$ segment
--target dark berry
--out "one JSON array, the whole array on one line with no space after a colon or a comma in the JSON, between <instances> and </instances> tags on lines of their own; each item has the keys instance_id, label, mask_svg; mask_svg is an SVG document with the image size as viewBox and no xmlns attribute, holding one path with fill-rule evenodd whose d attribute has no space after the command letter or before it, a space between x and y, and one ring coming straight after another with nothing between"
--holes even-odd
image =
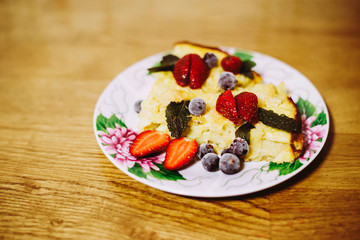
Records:
<instances>
[{"instance_id":1,"label":"dark berry","mask_svg":"<svg viewBox=\"0 0 360 240\"><path fill-rule=\"evenodd\" d=\"M249 150L249 147L248 142L241 138L237 138L231 143L230 148L231 153L232 153L239 157L243 157L247 154Z\"/></svg>"},{"instance_id":2,"label":"dark berry","mask_svg":"<svg viewBox=\"0 0 360 240\"><path fill-rule=\"evenodd\" d=\"M192 115L196 116L200 116L205 110L206 106L206 104L204 100L200 98L195 98L191 100L189 104L189 111Z\"/></svg>"},{"instance_id":3,"label":"dark berry","mask_svg":"<svg viewBox=\"0 0 360 240\"><path fill-rule=\"evenodd\" d=\"M226 148L221 152L221 156L222 155L226 153L232 153L230 149L231 148Z\"/></svg>"},{"instance_id":4,"label":"dark berry","mask_svg":"<svg viewBox=\"0 0 360 240\"><path fill-rule=\"evenodd\" d=\"M201 144L198 150L198 155L199 159L202 159L204 155L205 156L208 153L215 153L215 151L212 145L203 143L204 144Z\"/></svg>"},{"instance_id":5,"label":"dark berry","mask_svg":"<svg viewBox=\"0 0 360 240\"><path fill-rule=\"evenodd\" d=\"M218 169L219 165L219 157L214 153L207 153L206 156L205 154L201 160L203 167L208 171L216 171Z\"/></svg>"},{"instance_id":6,"label":"dark berry","mask_svg":"<svg viewBox=\"0 0 360 240\"><path fill-rule=\"evenodd\" d=\"M134 109L136 113L139 113L141 110L141 106L142 100L137 100L134 105Z\"/></svg>"},{"instance_id":7,"label":"dark berry","mask_svg":"<svg viewBox=\"0 0 360 240\"><path fill-rule=\"evenodd\" d=\"M219 88L225 90L229 89L232 90L234 89L237 82L237 81L234 74L231 72L222 72L219 76L218 80L218 84Z\"/></svg>"},{"instance_id":8,"label":"dark berry","mask_svg":"<svg viewBox=\"0 0 360 240\"><path fill-rule=\"evenodd\" d=\"M203 60L209 68L212 68L216 66L218 61L218 59L215 54L208 52L204 55Z\"/></svg>"},{"instance_id":9,"label":"dark berry","mask_svg":"<svg viewBox=\"0 0 360 240\"><path fill-rule=\"evenodd\" d=\"M241 165L240 159L235 155L230 153L225 153L220 157L219 166L220 169L223 173L228 174L234 174L240 171Z\"/></svg>"}]
</instances>

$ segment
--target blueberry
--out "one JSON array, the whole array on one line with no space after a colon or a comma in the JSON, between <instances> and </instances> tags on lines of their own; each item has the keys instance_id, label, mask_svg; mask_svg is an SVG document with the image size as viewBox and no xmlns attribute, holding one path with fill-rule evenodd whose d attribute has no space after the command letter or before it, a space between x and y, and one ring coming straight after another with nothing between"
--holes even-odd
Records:
<instances>
[{"instance_id":1,"label":"blueberry","mask_svg":"<svg viewBox=\"0 0 360 240\"><path fill-rule=\"evenodd\" d=\"M196 116L200 116L205 110L206 106L206 104L204 100L200 98L195 98L191 100L189 104L189 111L192 115Z\"/></svg>"},{"instance_id":2,"label":"blueberry","mask_svg":"<svg viewBox=\"0 0 360 240\"><path fill-rule=\"evenodd\" d=\"M203 143L204 144L201 144L198 150L198 155L199 159L201 159L208 153L215 153L214 149L212 145Z\"/></svg>"},{"instance_id":3,"label":"blueberry","mask_svg":"<svg viewBox=\"0 0 360 240\"><path fill-rule=\"evenodd\" d=\"M249 146L246 140L245 140L241 138L237 138L231 143L230 148L230 152L234 154L239 157L243 157L247 154L249 150Z\"/></svg>"},{"instance_id":4,"label":"blueberry","mask_svg":"<svg viewBox=\"0 0 360 240\"><path fill-rule=\"evenodd\" d=\"M219 157L214 153L207 153L206 156L205 154L201 160L203 167L208 171L216 171L218 169L219 165Z\"/></svg>"},{"instance_id":5,"label":"blueberry","mask_svg":"<svg viewBox=\"0 0 360 240\"><path fill-rule=\"evenodd\" d=\"M228 174L234 174L240 171L241 165L240 159L235 155L230 153L225 153L220 157L219 166L220 169L223 173Z\"/></svg>"},{"instance_id":6,"label":"blueberry","mask_svg":"<svg viewBox=\"0 0 360 240\"><path fill-rule=\"evenodd\" d=\"M218 85L220 89L224 89L225 90L229 89L232 90L234 89L237 82L237 81L234 74L231 72L222 72L219 76L218 81Z\"/></svg>"},{"instance_id":7,"label":"blueberry","mask_svg":"<svg viewBox=\"0 0 360 240\"><path fill-rule=\"evenodd\" d=\"M221 156L222 155L226 153L232 153L230 149L231 148L226 148L221 152Z\"/></svg>"},{"instance_id":8,"label":"blueberry","mask_svg":"<svg viewBox=\"0 0 360 240\"><path fill-rule=\"evenodd\" d=\"M141 106L142 100L137 100L134 105L134 109L136 113L139 113L141 110Z\"/></svg>"},{"instance_id":9,"label":"blueberry","mask_svg":"<svg viewBox=\"0 0 360 240\"><path fill-rule=\"evenodd\" d=\"M215 54L208 52L204 55L203 60L209 68L212 68L216 66L218 61L218 59Z\"/></svg>"}]
</instances>

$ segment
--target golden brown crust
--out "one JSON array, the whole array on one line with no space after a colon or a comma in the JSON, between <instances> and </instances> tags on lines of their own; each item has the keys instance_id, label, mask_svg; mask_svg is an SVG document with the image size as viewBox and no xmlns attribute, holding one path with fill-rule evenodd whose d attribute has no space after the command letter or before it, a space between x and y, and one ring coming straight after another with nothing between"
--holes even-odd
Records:
<instances>
[{"instance_id":1,"label":"golden brown crust","mask_svg":"<svg viewBox=\"0 0 360 240\"><path fill-rule=\"evenodd\" d=\"M295 156L294 161L299 157L300 157L303 152L304 138L303 134L300 127L300 130L297 132L293 132L291 135L291 141L290 145ZM289 101L292 103L296 110L295 118L296 120L300 125L301 127L301 116L299 110L297 106L293 101L291 97L288 97Z\"/></svg>"},{"instance_id":2,"label":"golden brown crust","mask_svg":"<svg viewBox=\"0 0 360 240\"><path fill-rule=\"evenodd\" d=\"M200 44L187 41L181 41L177 42L173 45L184 44L191 45L196 47L209 49L215 51L221 52L227 55L228 55L230 54L225 51L220 49L221 48L210 46L208 46Z\"/></svg>"}]
</instances>

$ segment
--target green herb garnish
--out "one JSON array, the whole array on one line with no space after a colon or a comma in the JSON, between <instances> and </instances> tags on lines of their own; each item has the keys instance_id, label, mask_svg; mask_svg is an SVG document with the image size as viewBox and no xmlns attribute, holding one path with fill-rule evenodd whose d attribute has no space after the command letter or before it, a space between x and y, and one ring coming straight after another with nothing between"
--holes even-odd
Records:
<instances>
[{"instance_id":1,"label":"green herb garnish","mask_svg":"<svg viewBox=\"0 0 360 240\"><path fill-rule=\"evenodd\" d=\"M147 70L151 73L161 71L172 71L174 67L175 63L180 59L177 56L170 54L163 56L162 60L160 62Z\"/></svg>"},{"instance_id":2,"label":"green herb garnish","mask_svg":"<svg viewBox=\"0 0 360 240\"><path fill-rule=\"evenodd\" d=\"M246 123L241 126L236 130L235 135L237 138L241 138L247 141L247 142L250 146L250 130L255 127L250 123L248 122Z\"/></svg>"},{"instance_id":3,"label":"green herb garnish","mask_svg":"<svg viewBox=\"0 0 360 240\"><path fill-rule=\"evenodd\" d=\"M264 123L264 124L269 126L275 128L289 132L299 132L301 129L301 125L294 119L290 118L283 114L280 115L270 110L266 110L261 108L260 107L258 112L259 116L259 120Z\"/></svg>"},{"instance_id":4,"label":"green herb garnish","mask_svg":"<svg viewBox=\"0 0 360 240\"><path fill-rule=\"evenodd\" d=\"M251 79L254 79L254 75L251 69L255 66L256 66L256 63L250 60L245 60L247 61L243 61L241 68L240 73Z\"/></svg>"},{"instance_id":5,"label":"green herb garnish","mask_svg":"<svg viewBox=\"0 0 360 240\"><path fill-rule=\"evenodd\" d=\"M180 102L170 102L166 109L165 114L168 128L171 133L171 136L175 138L180 138L182 134L185 130L187 127L188 123L191 119L189 109L188 111L188 106L190 102L191 101L182 101Z\"/></svg>"}]
</instances>

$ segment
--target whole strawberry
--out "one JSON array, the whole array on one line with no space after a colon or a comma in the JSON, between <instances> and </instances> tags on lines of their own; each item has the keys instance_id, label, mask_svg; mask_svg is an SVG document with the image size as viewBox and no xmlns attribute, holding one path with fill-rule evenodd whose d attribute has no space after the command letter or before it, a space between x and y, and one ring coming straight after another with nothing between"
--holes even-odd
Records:
<instances>
[{"instance_id":1,"label":"whole strawberry","mask_svg":"<svg viewBox=\"0 0 360 240\"><path fill-rule=\"evenodd\" d=\"M242 61L239 57L231 55L229 55L222 59L221 64L222 68L226 71L233 72L231 73L236 74L240 73L242 65Z\"/></svg>"},{"instance_id":2,"label":"whole strawberry","mask_svg":"<svg viewBox=\"0 0 360 240\"><path fill-rule=\"evenodd\" d=\"M238 116L242 119L252 124L256 124L258 121L258 100L257 96L253 93L249 92L242 92L235 96L236 107Z\"/></svg>"},{"instance_id":3,"label":"whole strawberry","mask_svg":"<svg viewBox=\"0 0 360 240\"><path fill-rule=\"evenodd\" d=\"M187 54L179 60L176 63L173 70L173 75L178 85L183 87L188 86L193 89L197 89L200 88L208 77L209 73L209 67L205 64L203 60L199 55L195 54Z\"/></svg>"}]
</instances>

